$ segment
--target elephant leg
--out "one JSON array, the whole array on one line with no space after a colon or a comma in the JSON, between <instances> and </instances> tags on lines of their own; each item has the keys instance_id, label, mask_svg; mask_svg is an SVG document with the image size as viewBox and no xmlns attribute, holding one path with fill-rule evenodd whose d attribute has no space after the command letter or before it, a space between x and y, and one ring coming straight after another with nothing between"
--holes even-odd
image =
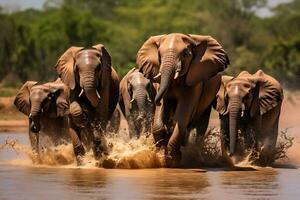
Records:
<instances>
[{"instance_id":1,"label":"elephant leg","mask_svg":"<svg viewBox=\"0 0 300 200\"><path fill-rule=\"evenodd\" d=\"M29 137L32 150L33 156L33 163L39 163L39 133L33 133L30 129L30 125L29 127Z\"/></svg>"},{"instance_id":2,"label":"elephant leg","mask_svg":"<svg viewBox=\"0 0 300 200\"><path fill-rule=\"evenodd\" d=\"M211 106L209 106L199 118L199 121L198 119L195 127L196 129L196 141L198 141L200 137L204 135L208 127L209 121L211 110Z\"/></svg>"},{"instance_id":3,"label":"elephant leg","mask_svg":"<svg viewBox=\"0 0 300 200\"><path fill-rule=\"evenodd\" d=\"M106 130L105 128L107 124L107 121L105 120L101 121L95 121L91 123L91 126L87 126L89 132L92 133L93 137L93 144L92 146L93 152L95 159L99 160L102 156L103 155L107 155L108 153L108 149L105 137L104 136L105 130Z\"/></svg>"},{"instance_id":4,"label":"elephant leg","mask_svg":"<svg viewBox=\"0 0 300 200\"><path fill-rule=\"evenodd\" d=\"M127 117L129 135L130 139L135 138L136 138L138 134L137 133L137 129L135 121L134 123L134 118L136 117L132 117L131 116Z\"/></svg>"},{"instance_id":5,"label":"elephant leg","mask_svg":"<svg viewBox=\"0 0 300 200\"><path fill-rule=\"evenodd\" d=\"M220 134L221 140L221 145L222 155L223 157L227 157L228 156L229 142L229 117L230 116L226 115L225 116L219 115L220 121L220 128L221 136Z\"/></svg>"},{"instance_id":6,"label":"elephant leg","mask_svg":"<svg viewBox=\"0 0 300 200\"><path fill-rule=\"evenodd\" d=\"M275 160L277 138L278 136L278 128L280 112L280 108L281 104L268 112L262 116L262 118L263 130L260 131L260 135L258 139L259 141L262 145L262 149L260 153L259 164L264 166L272 164Z\"/></svg>"},{"instance_id":7,"label":"elephant leg","mask_svg":"<svg viewBox=\"0 0 300 200\"><path fill-rule=\"evenodd\" d=\"M190 123L192 115L194 108L190 105L193 105L193 99L189 97L189 101L185 102L186 101L180 102L178 104L175 113L175 117L174 119L176 123L175 122L175 127L171 136L168 143L167 147L166 158L166 162L168 167L176 167L180 164L181 158L181 153L180 148L183 140L184 140L188 125Z\"/></svg>"},{"instance_id":8,"label":"elephant leg","mask_svg":"<svg viewBox=\"0 0 300 200\"><path fill-rule=\"evenodd\" d=\"M72 141L74 153L76 158L77 164L78 166L82 165L83 161L83 159L82 161L84 154L85 156L85 150L82 144L78 135L80 134L76 133L81 131L77 128L76 132L74 128L70 128L69 131L70 136Z\"/></svg>"},{"instance_id":9,"label":"elephant leg","mask_svg":"<svg viewBox=\"0 0 300 200\"><path fill-rule=\"evenodd\" d=\"M38 154L39 152L39 137L38 133L34 133L31 131L29 131L29 137L32 149L33 152Z\"/></svg>"}]
</instances>

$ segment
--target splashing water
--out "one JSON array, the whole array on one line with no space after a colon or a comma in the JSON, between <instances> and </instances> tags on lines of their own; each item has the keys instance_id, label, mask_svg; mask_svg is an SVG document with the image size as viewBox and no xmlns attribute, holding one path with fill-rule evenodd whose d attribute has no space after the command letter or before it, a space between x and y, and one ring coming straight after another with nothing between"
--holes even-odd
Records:
<instances>
[{"instance_id":1,"label":"splashing water","mask_svg":"<svg viewBox=\"0 0 300 200\"><path fill-rule=\"evenodd\" d=\"M123 139L116 136L107 137L107 142L112 146L109 154L103 164L104 167L113 168L138 169L136 168L157 168L165 166L164 155L162 151L156 151L154 143L152 138L144 135L137 139L132 139L126 142ZM107 165L107 161L112 161L113 165Z\"/></svg>"},{"instance_id":2,"label":"splashing water","mask_svg":"<svg viewBox=\"0 0 300 200\"><path fill-rule=\"evenodd\" d=\"M126 169L149 168L156 168L165 167L164 151L157 151L153 142L153 138L151 136L143 135L138 139L129 139L127 131L125 129L116 134L107 134L105 137L107 143L109 147L109 153L99 161L95 161L92 151L87 152L83 159L83 164L82 168L92 168L98 166L102 166L105 168L121 168ZM249 151L246 155L243 160L236 161L231 157L231 163L228 162L228 158L223 158L221 150L220 132L214 128L210 128L205 135L197 139L195 135L191 134L191 137L194 137L193 141L189 141L187 145L182 148L182 158L181 165L184 167L201 167L205 166L210 167L223 167L228 166L233 163L235 166L242 167L255 167L253 161L253 152ZM4 144L0 144L0 151L3 149L12 149L18 154L26 155L35 165L72 167L76 167L72 144L65 144L54 147L41 148L39 156L32 152L31 147L20 143L18 140L7 138ZM287 130L281 131L274 157L275 160L282 160L287 159L287 150L292 147L294 138L287 136Z\"/></svg>"},{"instance_id":3,"label":"splashing water","mask_svg":"<svg viewBox=\"0 0 300 200\"><path fill-rule=\"evenodd\" d=\"M18 155L21 154L25 155L29 158L30 158L33 163L39 165L48 165L52 166L63 165L69 165L73 163L74 163L74 161L73 148L71 144L64 144L54 147L45 147L41 148L39 155L38 155L31 150L31 147L20 143L17 139L6 138L5 143L0 145L0 150L3 149L11 149L15 151Z\"/></svg>"},{"instance_id":4,"label":"splashing water","mask_svg":"<svg viewBox=\"0 0 300 200\"><path fill-rule=\"evenodd\" d=\"M204 136L197 137L196 133L192 131L190 134L188 144L182 148L182 159L181 164L185 167L204 167L202 166L210 167L214 166L215 167L225 166L229 163L226 163L226 162L222 156L221 148L220 133L216 128L210 128L206 133Z\"/></svg>"},{"instance_id":5,"label":"splashing water","mask_svg":"<svg viewBox=\"0 0 300 200\"><path fill-rule=\"evenodd\" d=\"M287 154L289 149L293 146L294 137L289 136L288 133L288 129L283 130L285 131L280 131L275 150L272 158L274 162L278 163L282 163L287 161L289 159ZM256 160L259 160L261 152L262 152L264 147L262 146L260 150L258 152L256 151L252 148L247 150L246 155L243 160L236 162L234 159L235 166L244 167L257 167L255 164Z\"/></svg>"}]
</instances>

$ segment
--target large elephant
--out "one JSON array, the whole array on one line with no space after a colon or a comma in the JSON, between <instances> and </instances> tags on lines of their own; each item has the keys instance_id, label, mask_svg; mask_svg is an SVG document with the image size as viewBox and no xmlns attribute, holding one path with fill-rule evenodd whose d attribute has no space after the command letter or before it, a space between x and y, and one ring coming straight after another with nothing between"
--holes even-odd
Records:
<instances>
[{"instance_id":1,"label":"large elephant","mask_svg":"<svg viewBox=\"0 0 300 200\"><path fill-rule=\"evenodd\" d=\"M271 164L273 161L278 133L278 126L281 107L283 96L283 91L279 82L259 69L254 75L250 74L246 71L241 72L238 76L234 78L229 76L222 77L222 84L216 98L216 109L219 113L221 124L221 131L223 135L222 140L222 150L225 157L229 150L229 155L243 155L244 148L236 148L237 144L238 131L241 131L241 135L244 139L246 143L246 148L254 147L257 152L259 152L259 156L256 160L258 164L263 165Z\"/></svg>"},{"instance_id":2,"label":"large elephant","mask_svg":"<svg viewBox=\"0 0 300 200\"><path fill-rule=\"evenodd\" d=\"M81 156L85 154L84 143L86 148L92 148L95 158L99 159L102 155L107 153L107 149L104 138L104 134L108 121L112 116L118 102L119 96L119 78L115 70L111 65L111 58L105 47L101 44L99 44L90 48L76 47L70 47L59 59L55 67L61 79L70 89L70 107L71 125L76 132L76 135L72 130L72 138L74 147L74 151L79 165Z\"/></svg>"},{"instance_id":3,"label":"large elephant","mask_svg":"<svg viewBox=\"0 0 300 200\"><path fill-rule=\"evenodd\" d=\"M146 133L151 133L151 124L153 119L155 108L154 100L156 93L153 83L149 79L145 78L143 74L137 69L133 68L124 76L120 83L120 102L119 100L120 107L128 123L129 130L129 134L131 138L135 137L139 138L141 134Z\"/></svg>"},{"instance_id":4,"label":"large elephant","mask_svg":"<svg viewBox=\"0 0 300 200\"><path fill-rule=\"evenodd\" d=\"M32 148L35 153L39 153L39 136L42 132L42 136L45 135L49 137L54 145L58 145L65 141L70 141L69 132L68 113L69 109L69 105L67 99L68 93L65 85L58 78L55 82L51 82L43 84L39 84L34 81L27 81L21 88L17 94L15 98L14 103L18 110L28 116L29 120L29 136Z\"/></svg>"},{"instance_id":5,"label":"large elephant","mask_svg":"<svg viewBox=\"0 0 300 200\"><path fill-rule=\"evenodd\" d=\"M155 80L161 84L155 98L156 108L153 127L153 135L155 140L158 145L166 146L166 160L168 166L176 166L180 163L181 157L180 147L184 142L186 134L191 128L196 128L199 134L205 133L208 125L212 102L219 88L221 81L221 76L217 73L224 70L230 62L223 48L216 40L209 36L195 35L189 35L177 33L171 33L173 34L154 36L149 38L143 45L138 52L137 57L137 63L140 70L145 76L151 80ZM170 139L166 132L170 132Z\"/></svg>"}]
</instances>

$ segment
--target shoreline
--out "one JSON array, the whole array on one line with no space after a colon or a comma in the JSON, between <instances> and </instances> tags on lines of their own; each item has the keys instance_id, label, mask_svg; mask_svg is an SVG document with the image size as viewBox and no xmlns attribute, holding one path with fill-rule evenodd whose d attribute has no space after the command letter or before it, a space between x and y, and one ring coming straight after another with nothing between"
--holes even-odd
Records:
<instances>
[{"instance_id":1,"label":"shoreline","mask_svg":"<svg viewBox=\"0 0 300 200\"><path fill-rule=\"evenodd\" d=\"M26 120L0 120L0 133L23 133L27 132L28 128L28 121Z\"/></svg>"}]
</instances>

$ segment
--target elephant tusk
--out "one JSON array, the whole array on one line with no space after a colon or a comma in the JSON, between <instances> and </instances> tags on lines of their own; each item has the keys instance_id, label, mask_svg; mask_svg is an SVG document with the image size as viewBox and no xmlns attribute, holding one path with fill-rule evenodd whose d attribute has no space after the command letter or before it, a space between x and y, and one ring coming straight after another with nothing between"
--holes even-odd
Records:
<instances>
[{"instance_id":1,"label":"elephant tusk","mask_svg":"<svg viewBox=\"0 0 300 200\"><path fill-rule=\"evenodd\" d=\"M29 117L30 118L32 118L32 114L30 112Z\"/></svg>"},{"instance_id":2,"label":"elephant tusk","mask_svg":"<svg viewBox=\"0 0 300 200\"><path fill-rule=\"evenodd\" d=\"M130 101L131 104L135 99L133 97Z\"/></svg>"},{"instance_id":3,"label":"elephant tusk","mask_svg":"<svg viewBox=\"0 0 300 200\"><path fill-rule=\"evenodd\" d=\"M155 80L161 77L161 73L159 72L153 79Z\"/></svg>"},{"instance_id":4,"label":"elephant tusk","mask_svg":"<svg viewBox=\"0 0 300 200\"><path fill-rule=\"evenodd\" d=\"M242 106L241 117L245 116L244 115L245 105L243 103Z\"/></svg>"},{"instance_id":5,"label":"elephant tusk","mask_svg":"<svg viewBox=\"0 0 300 200\"><path fill-rule=\"evenodd\" d=\"M101 97L98 91L96 90L97 97L100 99L101 99Z\"/></svg>"},{"instance_id":6,"label":"elephant tusk","mask_svg":"<svg viewBox=\"0 0 300 200\"><path fill-rule=\"evenodd\" d=\"M151 103L152 101L150 98L148 93L146 94L147 100L147 101Z\"/></svg>"},{"instance_id":7,"label":"elephant tusk","mask_svg":"<svg viewBox=\"0 0 300 200\"><path fill-rule=\"evenodd\" d=\"M79 95L77 96L81 97L83 95L84 91L82 88L81 91Z\"/></svg>"},{"instance_id":8,"label":"elephant tusk","mask_svg":"<svg viewBox=\"0 0 300 200\"><path fill-rule=\"evenodd\" d=\"M179 71L176 71L175 76L174 74L174 79L177 79L179 76Z\"/></svg>"}]
</instances>

